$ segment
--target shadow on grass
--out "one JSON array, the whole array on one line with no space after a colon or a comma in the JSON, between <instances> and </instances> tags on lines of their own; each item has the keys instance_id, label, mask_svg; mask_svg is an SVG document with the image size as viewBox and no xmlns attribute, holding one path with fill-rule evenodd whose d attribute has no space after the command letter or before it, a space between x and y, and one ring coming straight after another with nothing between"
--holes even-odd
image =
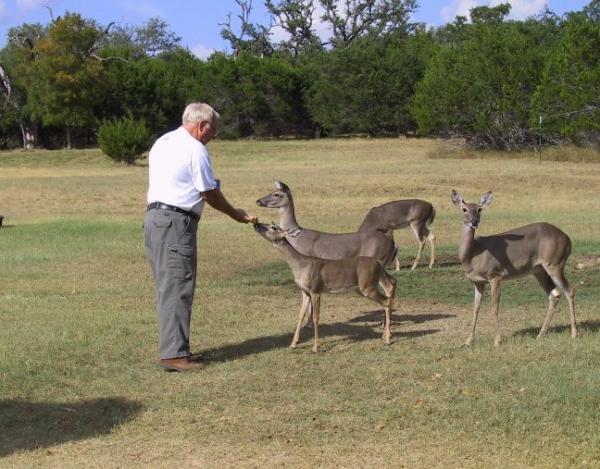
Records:
<instances>
[{"instance_id":1,"label":"shadow on grass","mask_svg":"<svg viewBox=\"0 0 600 469\"><path fill-rule=\"evenodd\" d=\"M426 262L422 260L418 265L417 272L421 270L425 272L433 270L437 267L453 267L460 266L461 264L457 256L450 256L442 258L443 259L438 258L431 269L429 269L428 264L428 259ZM402 259L400 268L402 271L407 270L411 270L412 266L412 262L408 263L405 259L403 263ZM391 271L394 271L393 263L386 268Z\"/></svg>"},{"instance_id":2,"label":"shadow on grass","mask_svg":"<svg viewBox=\"0 0 600 469\"><path fill-rule=\"evenodd\" d=\"M578 331L582 330L586 330L592 332L596 332L600 331L600 321L584 321L576 324ZM539 333L541 326L539 327L532 327L520 330L514 333L515 336L532 336L536 337ZM563 333L571 329L570 323L558 326L551 326L548 330L548 334L553 333Z\"/></svg>"},{"instance_id":3,"label":"shadow on grass","mask_svg":"<svg viewBox=\"0 0 600 469\"><path fill-rule=\"evenodd\" d=\"M233 344L206 350L202 353L206 358L206 362L222 362L264 352L275 349L289 347L293 336L293 332L289 333L264 337L253 338L237 344ZM343 341L359 342L367 340L381 339L382 333L380 329L369 326L351 324L347 322L339 322L319 325L319 334L322 339L328 336L344 336ZM411 331L393 330L393 339L398 340L405 338L415 338L437 333L440 329L426 329L428 330ZM301 342L308 340L312 341L313 334L312 329L303 328L301 335ZM382 312L378 317L383 317Z\"/></svg>"},{"instance_id":4,"label":"shadow on grass","mask_svg":"<svg viewBox=\"0 0 600 469\"><path fill-rule=\"evenodd\" d=\"M58 403L50 402L35 402L19 399L6 399L0 400L0 420L2 427L0 434L0 457L4 457L16 452L58 445L66 442L85 439L109 433L116 427L132 419L142 408L139 403L118 397L96 399L79 402Z\"/></svg>"},{"instance_id":5,"label":"shadow on grass","mask_svg":"<svg viewBox=\"0 0 600 469\"><path fill-rule=\"evenodd\" d=\"M457 317L455 316L457 315L440 313L427 313L423 314L392 314L392 323L408 322L416 324ZM374 310L360 315L350 320L350 322L372 322L381 323L385 315L383 310Z\"/></svg>"}]
</instances>

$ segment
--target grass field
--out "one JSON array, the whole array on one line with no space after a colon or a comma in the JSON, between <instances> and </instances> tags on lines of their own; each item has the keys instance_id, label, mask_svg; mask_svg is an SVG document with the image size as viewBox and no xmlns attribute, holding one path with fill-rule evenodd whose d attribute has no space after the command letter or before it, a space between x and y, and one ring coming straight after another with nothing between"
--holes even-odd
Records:
<instances>
[{"instance_id":1,"label":"grass field","mask_svg":"<svg viewBox=\"0 0 600 469\"><path fill-rule=\"evenodd\" d=\"M132 167L115 165L96 150L62 152L0 153L0 213L6 217L0 235L0 467L368 467L600 467L600 288L600 163L539 161L534 157L440 158L440 144L426 139L212 142L214 168L230 201L268 221L277 219L277 212L255 206L255 200L272 190L272 178L282 179L293 189L299 222L304 226L331 232L355 230L369 207L400 198L423 198L435 204L438 213L432 228L438 237L439 261L433 270L427 270L428 248L418 271L409 270L417 246L407 229L396 233L404 268L399 272L391 347L381 341L382 308L355 294L323 296L320 353L312 354L310 332L305 332L298 350L288 349L301 300L288 267L268 243L244 226L207 207L199 232L199 276L192 322L192 351L204 351L208 367L200 373L172 374L159 369L153 283L142 245L147 168L144 161ZM519 279L503 285L500 314L503 345L493 347L493 325L486 297L473 347L461 348L471 321L472 288L457 263L457 246L463 218L449 200L452 188L474 201L491 189L496 199L483 216L480 234L489 234L534 221L555 223L571 236L574 248L565 273L575 287L579 337L570 340L567 302L562 299L547 338L536 340L548 303L534 279Z\"/></svg>"}]
</instances>

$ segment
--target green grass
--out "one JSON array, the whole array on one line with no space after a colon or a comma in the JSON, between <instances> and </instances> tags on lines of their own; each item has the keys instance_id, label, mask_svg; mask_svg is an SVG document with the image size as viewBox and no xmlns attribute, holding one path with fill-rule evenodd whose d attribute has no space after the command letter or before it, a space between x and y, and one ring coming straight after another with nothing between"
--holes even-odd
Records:
<instances>
[{"instance_id":1,"label":"green grass","mask_svg":"<svg viewBox=\"0 0 600 469\"><path fill-rule=\"evenodd\" d=\"M409 230L396 232L403 268L395 275L398 280L392 347L383 346L379 324L383 316L380 306L352 294L323 296L321 321L322 353L312 354L310 331L304 331L299 349L288 349L301 300L288 267L271 247L251 229L207 208L199 232L199 275L192 321L192 350L204 352L208 368L196 374L173 374L159 370L153 285L142 242L147 169L144 162L131 167L115 165L97 151L0 153L0 212L6 217L0 240L0 467L214 467L218 466L433 467L600 467L600 367L598 303L600 296L600 236L597 223L600 166L593 163L537 162L486 157L479 160L430 159L436 141L392 139L270 142L213 142L214 165L229 200L268 221L278 214L255 206L255 200L271 191L273 177L285 181L294 191L299 221L305 226L331 231L352 231L369 207L394 199L417 197L432 201L438 210L433 227L438 239L438 264L427 270L428 248L417 272L409 270L417 246ZM574 241L566 275L575 287L580 337L570 340L567 305L562 299L547 338L535 340L548 304L535 280L526 277L503 284L500 315L503 345L493 347L493 323L486 297L473 347L462 348L471 320L472 289L455 258L462 217L448 200L453 187L472 200L491 188L496 198L482 219L482 235L540 219L560 226Z\"/></svg>"}]
</instances>

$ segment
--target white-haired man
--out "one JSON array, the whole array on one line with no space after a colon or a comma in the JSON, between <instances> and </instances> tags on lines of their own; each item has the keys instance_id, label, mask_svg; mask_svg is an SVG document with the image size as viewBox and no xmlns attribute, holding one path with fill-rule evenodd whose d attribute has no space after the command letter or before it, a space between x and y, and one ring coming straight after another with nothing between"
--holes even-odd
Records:
<instances>
[{"instance_id":1,"label":"white-haired man","mask_svg":"<svg viewBox=\"0 0 600 469\"><path fill-rule=\"evenodd\" d=\"M160 365L165 369L177 371L193 371L203 367L197 356L190 355L189 336L191 312L196 280L197 259L196 246L196 232L205 202L241 223L257 222L256 217L247 214L244 210L232 207L220 190L219 182L214 176L210 158L206 145L217 133L220 116L212 107L204 103L191 103L184 109L181 127L162 136L154 144L149 153L149 173L148 206L145 222L145 244L156 286L156 302L159 330Z\"/></svg>"}]
</instances>

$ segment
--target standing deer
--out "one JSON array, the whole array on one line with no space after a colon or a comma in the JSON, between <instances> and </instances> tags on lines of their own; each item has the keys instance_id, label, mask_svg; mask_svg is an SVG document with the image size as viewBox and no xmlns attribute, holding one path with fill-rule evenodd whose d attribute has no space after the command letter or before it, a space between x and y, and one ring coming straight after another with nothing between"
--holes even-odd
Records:
<instances>
[{"instance_id":1,"label":"standing deer","mask_svg":"<svg viewBox=\"0 0 600 469\"><path fill-rule=\"evenodd\" d=\"M320 295L325 292L339 292L351 290L356 290L363 296L384 306L385 312L383 339L385 344L391 344L391 314L396 285L396 280L388 273L380 262L371 257L357 256L337 260L321 259L300 254L288 241L288 233L275 224L269 225L258 223L254 225L255 231L268 240L283 256L292 270L296 284L302 291L302 304L297 325L291 345L294 349L298 343L302 323L308 310L312 308L313 336L313 352L317 352L319 347L319 337L318 328L320 309ZM379 290L379 284L383 288L385 296Z\"/></svg>"},{"instance_id":2,"label":"standing deer","mask_svg":"<svg viewBox=\"0 0 600 469\"><path fill-rule=\"evenodd\" d=\"M351 233L329 233L303 228L297 223L291 189L281 181L275 181L275 191L257 200L257 204L262 207L279 209L279 226L287 233L286 237L289 242L297 251L303 255L325 259L339 259L362 256L375 258L385 267L395 258L397 247L391 238L378 231L362 231Z\"/></svg>"},{"instance_id":3,"label":"standing deer","mask_svg":"<svg viewBox=\"0 0 600 469\"><path fill-rule=\"evenodd\" d=\"M451 199L453 204L461 208L464 216L464 225L459 250L459 258L466 276L475 286L473 322L471 332L465 344L470 346L474 337L476 324L484 292L485 282L490 283L492 295L492 310L496 325L495 346L499 345L501 341L498 319L500 292L500 286L503 279L510 279L529 274L534 276L548 296L549 307L538 338L545 335L562 291L567 298L570 310L571 328L571 335L574 339L577 333L574 306L574 291L564 276L564 268L571 251L571 240L563 231L548 223L534 223L495 235L475 238L474 234L479 224L481 211L492 203L492 193L488 192L482 196L478 204L465 202L462 196L453 189Z\"/></svg>"},{"instance_id":4,"label":"standing deer","mask_svg":"<svg viewBox=\"0 0 600 469\"><path fill-rule=\"evenodd\" d=\"M359 228L359 231L372 230L377 230L383 232L393 238L393 230L410 226L414 232L418 245L418 252L411 269L415 271L420 260L422 252L427 240L429 242L431 249L429 268L433 267L435 260L435 244L436 238L434 234L429 228L435 217L435 208L428 202L417 199L402 200L392 201L370 209ZM396 259L396 271L400 270L400 261L398 257Z\"/></svg>"},{"instance_id":5,"label":"standing deer","mask_svg":"<svg viewBox=\"0 0 600 469\"><path fill-rule=\"evenodd\" d=\"M363 256L375 258L385 267L396 257L397 247L393 239L378 231L362 231L351 233L329 233L303 228L297 223L291 189L281 181L275 181L275 191L257 200L256 204L262 207L279 209L279 225L286 233L286 240L302 255L324 259L340 259ZM309 318L313 315L309 306ZM306 326L310 327L310 319Z\"/></svg>"}]
</instances>

